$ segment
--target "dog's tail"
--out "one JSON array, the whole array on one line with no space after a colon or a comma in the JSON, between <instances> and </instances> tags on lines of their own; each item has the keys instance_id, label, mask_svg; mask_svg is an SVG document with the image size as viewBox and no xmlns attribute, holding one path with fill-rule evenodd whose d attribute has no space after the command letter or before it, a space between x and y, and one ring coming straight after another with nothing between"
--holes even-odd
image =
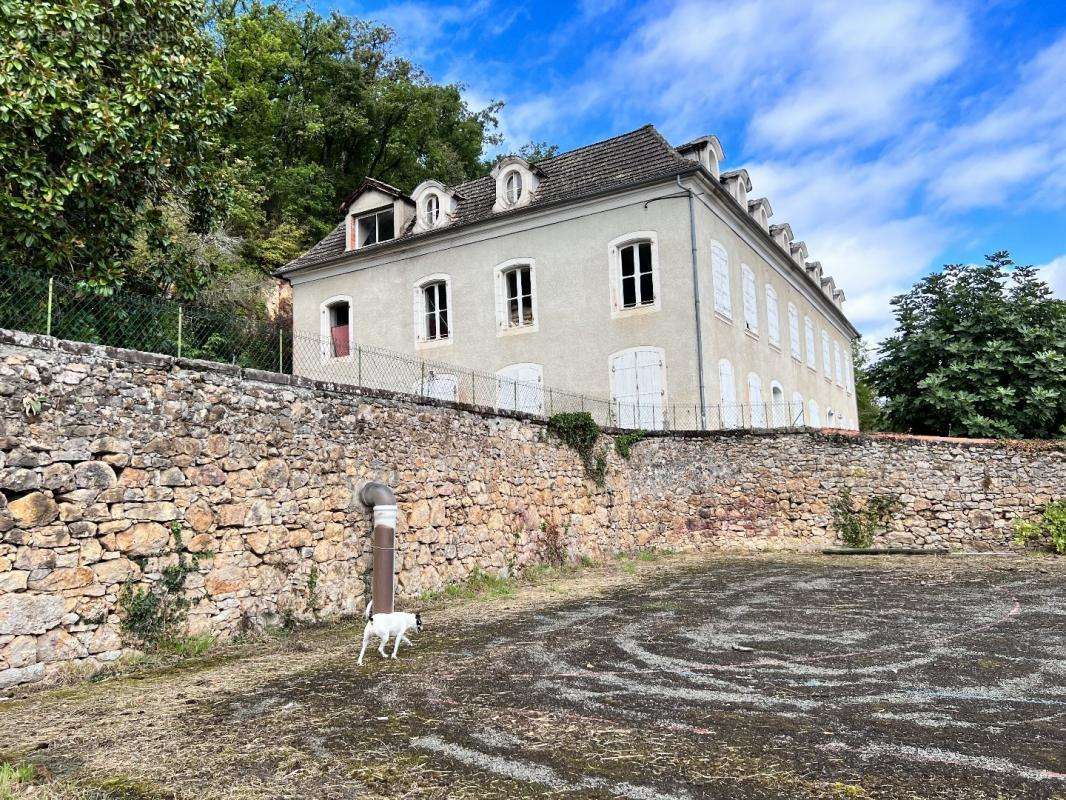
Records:
<instances>
[{"instance_id":1,"label":"dog's tail","mask_svg":"<svg viewBox=\"0 0 1066 800\"><path fill-rule=\"evenodd\" d=\"M370 600L367 604L364 615L368 620L372 617L372 613L371 609L372 609L373 600Z\"/></svg>"}]
</instances>

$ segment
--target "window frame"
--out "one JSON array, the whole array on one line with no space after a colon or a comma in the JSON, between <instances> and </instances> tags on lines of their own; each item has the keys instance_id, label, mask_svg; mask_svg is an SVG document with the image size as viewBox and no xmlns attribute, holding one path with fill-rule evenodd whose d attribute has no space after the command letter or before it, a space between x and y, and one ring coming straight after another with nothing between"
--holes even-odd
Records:
<instances>
[{"instance_id":1,"label":"window frame","mask_svg":"<svg viewBox=\"0 0 1066 800\"><path fill-rule=\"evenodd\" d=\"M756 372L749 372L746 381L748 397L750 427L763 429L767 427L767 423L765 401L762 396L762 379Z\"/></svg>"},{"instance_id":2,"label":"window frame","mask_svg":"<svg viewBox=\"0 0 1066 800\"><path fill-rule=\"evenodd\" d=\"M393 203L353 215L353 237L356 249L373 246L387 241L391 241L397 238L395 208ZM375 221L375 241L367 244L362 243L360 233L360 221L373 217ZM380 227L378 218L387 212L392 216L393 232L392 236L387 239L380 238Z\"/></svg>"},{"instance_id":3,"label":"window frame","mask_svg":"<svg viewBox=\"0 0 1066 800\"><path fill-rule=\"evenodd\" d=\"M721 358L718 362L718 377L719 401L718 406L719 426L723 429L735 429L743 427L743 404L737 402L737 392L735 371L729 359ZM725 378L726 372L728 376L728 384Z\"/></svg>"},{"instance_id":4,"label":"window frame","mask_svg":"<svg viewBox=\"0 0 1066 800\"><path fill-rule=\"evenodd\" d=\"M435 273L421 278L413 285L413 321L415 345L416 349L427 349L449 345L455 340L455 311L452 294L452 284L451 275L444 273ZM447 337L428 338L427 334L424 290L431 285L442 283L445 287L445 296L448 333Z\"/></svg>"},{"instance_id":5,"label":"window frame","mask_svg":"<svg viewBox=\"0 0 1066 800\"><path fill-rule=\"evenodd\" d=\"M764 290L764 301L766 308L767 340L770 346L780 350L781 341L780 324L780 309L777 291L770 283L766 283Z\"/></svg>"},{"instance_id":6,"label":"window frame","mask_svg":"<svg viewBox=\"0 0 1066 800\"><path fill-rule=\"evenodd\" d=\"M753 270L745 263L741 263L741 279L745 332L756 338L760 336L759 325L758 300L757 284ZM749 287L751 303L749 307Z\"/></svg>"},{"instance_id":7,"label":"window frame","mask_svg":"<svg viewBox=\"0 0 1066 800\"><path fill-rule=\"evenodd\" d=\"M320 357L323 364L332 360L349 357L355 350L355 337L353 319L354 310L352 297L348 295L333 295L320 303ZM341 356L333 355L333 346L332 329L330 313L331 309L341 304L348 304L348 338L349 352L347 356Z\"/></svg>"},{"instance_id":8,"label":"window frame","mask_svg":"<svg viewBox=\"0 0 1066 800\"><path fill-rule=\"evenodd\" d=\"M524 177L521 170L515 168L511 168L503 175L504 191L504 202L509 207L516 207L522 200L526 190ZM511 195L512 179L517 187L517 192L513 198Z\"/></svg>"},{"instance_id":9,"label":"window frame","mask_svg":"<svg viewBox=\"0 0 1066 800\"><path fill-rule=\"evenodd\" d=\"M832 382L832 368L830 344L830 338L828 332L823 328L821 329L822 361L822 368L824 379L828 382Z\"/></svg>"},{"instance_id":10,"label":"window frame","mask_svg":"<svg viewBox=\"0 0 1066 800\"><path fill-rule=\"evenodd\" d=\"M806 348L806 366L813 371L817 372L817 343L813 321L810 315L804 315L804 337Z\"/></svg>"},{"instance_id":11,"label":"window frame","mask_svg":"<svg viewBox=\"0 0 1066 800\"><path fill-rule=\"evenodd\" d=\"M790 354L793 359L801 363L803 359L800 326L800 317L798 309L794 303L790 302L788 305L788 318L790 345Z\"/></svg>"},{"instance_id":12,"label":"window frame","mask_svg":"<svg viewBox=\"0 0 1066 800\"><path fill-rule=\"evenodd\" d=\"M711 271L714 312L727 321L732 322L731 269L729 255L725 247L716 240L712 240L710 244ZM717 263L715 257L716 250L721 252L723 259ZM724 307L719 301L724 300ZM723 265L720 270L719 264Z\"/></svg>"},{"instance_id":13,"label":"window frame","mask_svg":"<svg viewBox=\"0 0 1066 800\"><path fill-rule=\"evenodd\" d=\"M440 196L435 192L430 191L425 193L425 197L423 201L422 216L422 220L423 226L427 229L431 229L436 228L440 221L442 210L442 205ZM436 212L432 219L430 219L430 213L431 203L436 203Z\"/></svg>"},{"instance_id":14,"label":"window frame","mask_svg":"<svg viewBox=\"0 0 1066 800\"><path fill-rule=\"evenodd\" d=\"M661 285L659 263L658 234L654 231L634 231L618 237L608 242L608 261L610 272L611 319L627 316L656 312L661 309ZM646 242L650 243L652 289L654 296L653 302L627 307L623 305L622 250L628 246ZM639 263L636 263L634 277L639 296L639 278L640 274Z\"/></svg>"},{"instance_id":15,"label":"window frame","mask_svg":"<svg viewBox=\"0 0 1066 800\"><path fill-rule=\"evenodd\" d=\"M657 407L658 413L657 425L647 426L645 430L665 430L668 426L669 392L668 385L668 373L666 363L665 348L647 345L642 345L621 349L608 355L607 362L611 405L614 409L618 409L618 388L614 366L615 359L626 354L644 352L652 353L659 359L660 401ZM639 366L637 376L638 381L637 390L638 403L633 411L639 411L639 397L640 393L639 380ZM621 422L616 416L616 425Z\"/></svg>"},{"instance_id":16,"label":"window frame","mask_svg":"<svg viewBox=\"0 0 1066 800\"><path fill-rule=\"evenodd\" d=\"M845 387L844 379L842 349L838 340L833 339L833 346L834 370L834 376L836 385L841 388Z\"/></svg>"},{"instance_id":17,"label":"window frame","mask_svg":"<svg viewBox=\"0 0 1066 800\"><path fill-rule=\"evenodd\" d=\"M534 332L538 331L540 318L536 277L536 264L534 258L514 258L496 265L494 270L495 299L497 336L503 336ZM524 267L528 267L530 276L530 302L533 318L531 323L514 325L510 324L509 301L507 293L507 274Z\"/></svg>"},{"instance_id":18,"label":"window frame","mask_svg":"<svg viewBox=\"0 0 1066 800\"><path fill-rule=\"evenodd\" d=\"M545 391L543 375L543 364L536 362L517 362L501 368L495 372L497 394L494 407L499 410L542 416L545 414ZM539 396L539 403L536 409L532 411L519 408L516 396L516 408L509 408L500 403L501 385L512 384L512 390L517 395L522 392L522 386L531 387L533 382L527 381L522 381L509 377L504 373L520 368L536 368L538 375L536 383Z\"/></svg>"}]
</instances>

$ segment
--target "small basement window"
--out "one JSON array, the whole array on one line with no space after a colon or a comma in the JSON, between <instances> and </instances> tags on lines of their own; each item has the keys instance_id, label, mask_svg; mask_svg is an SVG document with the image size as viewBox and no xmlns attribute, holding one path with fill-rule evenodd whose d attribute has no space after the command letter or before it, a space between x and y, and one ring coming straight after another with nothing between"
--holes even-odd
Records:
<instances>
[{"instance_id":1,"label":"small basement window","mask_svg":"<svg viewBox=\"0 0 1066 800\"><path fill-rule=\"evenodd\" d=\"M358 217L356 221L357 231L357 247L364 247L395 238L394 216L392 206L367 214Z\"/></svg>"}]
</instances>

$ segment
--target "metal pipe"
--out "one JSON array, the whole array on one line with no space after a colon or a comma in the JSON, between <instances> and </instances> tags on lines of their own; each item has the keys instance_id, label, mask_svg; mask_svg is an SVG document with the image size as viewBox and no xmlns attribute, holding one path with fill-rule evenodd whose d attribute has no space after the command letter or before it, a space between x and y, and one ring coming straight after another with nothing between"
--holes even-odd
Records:
<instances>
[{"instance_id":1,"label":"metal pipe","mask_svg":"<svg viewBox=\"0 0 1066 800\"><path fill-rule=\"evenodd\" d=\"M700 410L699 416L701 430L707 430L704 365L702 335L700 290L698 273L697 242L695 228L695 217L693 192L682 184L680 174L675 177L679 188L687 193L689 210L692 276L694 293L694 304L699 396Z\"/></svg>"},{"instance_id":2,"label":"metal pipe","mask_svg":"<svg viewBox=\"0 0 1066 800\"><path fill-rule=\"evenodd\" d=\"M395 534L397 515L396 497L392 489L382 482L367 482L360 491L360 499L363 504L372 508L374 525L372 542L373 560L372 595L373 609L375 613L390 613L394 610L395 588L394 574L395 564Z\"/></svg>"}]
</instances>

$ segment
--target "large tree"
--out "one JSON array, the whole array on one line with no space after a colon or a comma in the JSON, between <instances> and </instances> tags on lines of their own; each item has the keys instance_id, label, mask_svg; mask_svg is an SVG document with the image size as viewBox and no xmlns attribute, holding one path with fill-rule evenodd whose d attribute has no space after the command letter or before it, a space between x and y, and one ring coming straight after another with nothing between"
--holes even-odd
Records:
<instances>
[{"instance_id":1,"label":"large tree","mask_svg":"<svg viewBox=\"0 0 1066 800\"><path fill-rule=\"evenodd\" d=\"M416 65L388 54L394 34L386 28L337 14L324 18L310 11L295 17L277 5L254 2L240 13L221 11L217 22L218 48L217 80L236 109L223 130L228 150L246 160L250 168L244 181L259 193L259 203L237 232L246 238L246 257L267 269L279 266L325 234L336 222L338 201L369 175L408 190L429 177L451 184L476 175L481 168L482 149L495 141L496 105L475 112L466 106L459 86L434 84Z\"/></svg>"},{"instance_id":2,"label":"large tree","mask_svg":"<svg viewBox=\"0 0 1066 800\"><path fill-rule=\"evenodd\" d=\"M985 265L952 264L918 282L911 291L892 300L898 328L880 347L880 357L870 370L871 381L886 402L884 410L888 422L894 429L924 434L994 437L1048 438L1066 436L1066 302L1055 300L1032 266L1016 266L1005 250L987 256Z\"/></svg>"},{"instance_id":3,"label":"large tree","mask_svg":"<svg viewBox=\"0 0 1066 800\"><path fill-rule=\"evenodd\" d=\"M168 196L194 190L213 148L212 131L222 120L225 102L213 91L208 76L212 49L203 29L203 8L199 0L0 0L0 136L0 257L7 266L72 275L101 287L119 283L137 235L153 206ZM195 227L210 225L201 212L190 220Z\"/></svg>"}]
</instances>

